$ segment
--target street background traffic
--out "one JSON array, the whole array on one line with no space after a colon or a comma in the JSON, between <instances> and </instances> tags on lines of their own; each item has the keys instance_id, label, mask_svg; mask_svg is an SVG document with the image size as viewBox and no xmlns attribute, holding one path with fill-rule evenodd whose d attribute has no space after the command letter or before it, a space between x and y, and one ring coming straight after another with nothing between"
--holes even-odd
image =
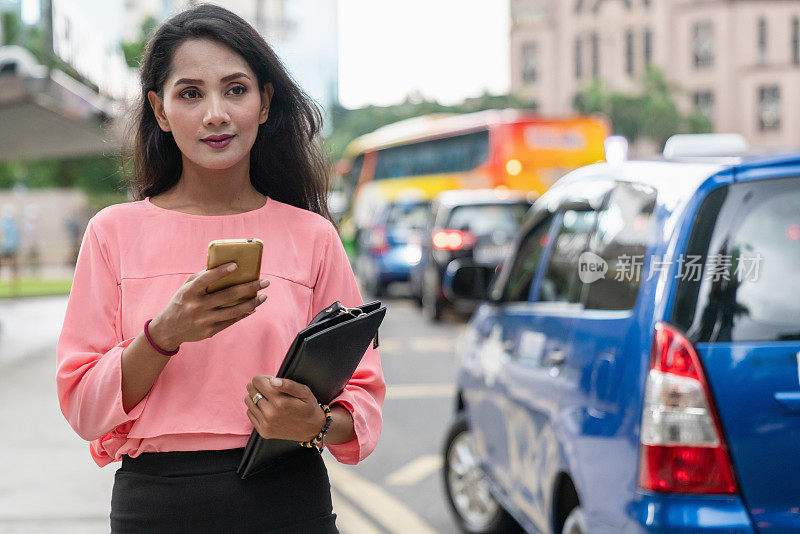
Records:
<instances>
[{"instance_id":1,"label":"street background traffic","mask_svg":"<svg viewBox=\"0 0 800 534\"><path fill-rule=\"evenodd\" d=\"M376 451L356 467L337 464L326 452L339 526L343 533L404 532L459 532L443 486L443 446L454 418L460 358L457 348L478 301L457 298L457 284L479 286L498 273L508 258L531 204L570 171L598 162L620 163L632 159L653 160L722 147L734 154L782 153L800 149L800 109L792 97L800 87L800 1L685 2L677 0L598 2L550 0L408 0L401 4L360 0L238 0L219 3L243 16L264 36L299 83L319 105L324 116L323 145L330 161L330 206L365 299L382 299L389 309L380 333L380 351L387 384L383 431ZM59 410L55 387L56 346L86 223L105 206L132 201L121 160L129 102L138 93L138 66L149 36L161 21L196 2L189 0L0 0L0 429L0 532L106 532L115 464L99 469ZM713 134L724 136L669 143L674 134ZM783 232L791 243L800 239L800 220ZM453 280L453 271L473 266L469 280Z\"/></svg>"},{"instance_id":2,"label":"street background traffic","mask_svg":"<svg viewBox=\"0 0 800 534\"><path fill-rule=\"evenodd\" d=\"M354 467L337 465L328 452L323 453L330 470L337 523L343 533L414 532L458 532L446 509L441 483L441 450L444 433L452 417L454 376L457 368L453 349L464 324L454 319L434 326L423 319L418 310L407 298L398 296L385 299L390 311L380 331L382 363L388 387L384 410L384 426L379 446L365 461ZM89 456L88 444L76 436L59 411L54 382L55 347L66 304L65 296L5 300L0 303L1 347L5 360L0 363L0 425L4 428L0 461L0 533L50 533L87 534L107 532L111 489L118 462L99 469Z\"/></svg>"}]
</instances>

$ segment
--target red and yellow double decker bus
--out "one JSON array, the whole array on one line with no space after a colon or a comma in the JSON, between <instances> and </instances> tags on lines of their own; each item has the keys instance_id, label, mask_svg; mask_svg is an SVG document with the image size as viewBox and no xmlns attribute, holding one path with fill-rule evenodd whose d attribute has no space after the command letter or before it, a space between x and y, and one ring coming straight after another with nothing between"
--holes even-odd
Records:
<instances>
[{"instance_id":1,"label":"red and yellow double decker bus","mask_svg":"<svg viewBox=\"0 0 800 534\"><path fill-rule=\"evenodd\" d=\"M468 114L436 114L422 116L387 125L352 141L345 150L343 158L350 170L344 178L344 189L349 201L341 222L343 241L349 250L357 230L368 223L374 209L411 190L423 199L430 199L443 190L495 187L532 191L540 195L561 176L572 169L604 159L603 144L610 131L607 122L602 117L586 116L548 118L529 111L507 109L482 111Z\"/></svg>"}]
</instances>

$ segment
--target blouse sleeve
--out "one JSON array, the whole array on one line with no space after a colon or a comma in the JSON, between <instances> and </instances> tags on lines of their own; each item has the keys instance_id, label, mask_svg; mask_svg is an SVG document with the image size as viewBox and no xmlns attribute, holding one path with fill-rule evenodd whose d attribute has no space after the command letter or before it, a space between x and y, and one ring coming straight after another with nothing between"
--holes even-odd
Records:
<instances>
[{"instance_id":1,"label":"blouse sleeve","mask_svg":"<svg viewBox=\"0 0 800 534\"><path fill-rule=\"evenodd\" d=\"M57 363L56 382L58 398L62 413L79 436L88 441L99 439L121 424L138 418L146 402L147 396L128 413L123 410L121 380L121 353L135 338L123 340L118 336L117 313L120 302L120 291L116 276L109 260L107 246L101 243L92 219L88 224L81 243L63 324L57 346Z\"/></svg>"},{"instance_id":2,"label":"blouse sleeve","mask_svg":"<svg viewBox=\"0 0 800 534\"><path fill-rule=\"evenodd\" d=\"M370 343L365 354L352 377L342 392L329 405L340 404L348 410L353 418L356 437L351 441L340 444L323 444L340 463L355 465L368 456L375 449L382 427L382 416L381 411L385 395L386 389L378 350ZM312 305L312 317L333 302L340 301L346 308L364 304L355 277L341 241L332 224L328 223L328 236L320 270L313 290Z\"/></svg>"}]
</instances>

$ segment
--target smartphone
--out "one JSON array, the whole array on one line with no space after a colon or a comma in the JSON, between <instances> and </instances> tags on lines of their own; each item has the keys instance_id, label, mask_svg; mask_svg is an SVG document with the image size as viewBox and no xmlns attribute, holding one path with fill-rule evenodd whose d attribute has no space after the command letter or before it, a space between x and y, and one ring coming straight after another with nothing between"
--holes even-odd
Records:
<instances>
[{"instance_id":1,"label":"smartphone","mask_svg":"<svg viewBox=\"0 0 800 534\"><path fill-rule=\"evenodd\" d=\"M245 239L221 239L211 241L208 246L207 261L207 271L225 263L234 262L239 266L235 271L212 283L205 289L208 294L236 285L257 280L260 275L263 247L263 242L255 237ZM258 294L256 289L252 293L239 299L219 306L223 308L233 306L253 298Z\"/></svg>"}]
</instances>

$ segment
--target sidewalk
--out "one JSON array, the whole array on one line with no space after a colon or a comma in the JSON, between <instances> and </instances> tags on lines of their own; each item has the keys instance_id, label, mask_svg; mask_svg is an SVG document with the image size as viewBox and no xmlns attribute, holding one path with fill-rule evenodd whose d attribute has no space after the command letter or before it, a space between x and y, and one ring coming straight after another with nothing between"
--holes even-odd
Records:
<instances>
[{"instance_id":1,"label":"sidewalk","mask_svg":"<svg viewBox=\"0 0 800 534\"><path fill-rule=\"evenodd\" d=\"M57 335L63 315L66 303L66 297L28 300L37 302L3 302L0 306L4 327L10 323L13 329L4 329L0 349L3 360L0 364L0 447L0 473L0 534L43 534L47 533L88 534L108 532L111 490L117 463L101 469L90 459L88 444L77 436L60 413L55 386L55 354ZM36 350L21 342L26 336L28 344L35 340ZM26 345L29 349L19 353Z\"/></svg>"},{"instance_id":2,"label":"sidewalk","mask_svg":"<svg viewBox=\"0 0 800 534\"><path fill-rule=\"evenodd\" d=\"M67 304L67 296L56 296L0 299L0 368L8 364L25 358L33 354L40 354L46 350L52 350L53 362L55 358L55 347L62 326Z\"/></svg>"}]
</instances>

